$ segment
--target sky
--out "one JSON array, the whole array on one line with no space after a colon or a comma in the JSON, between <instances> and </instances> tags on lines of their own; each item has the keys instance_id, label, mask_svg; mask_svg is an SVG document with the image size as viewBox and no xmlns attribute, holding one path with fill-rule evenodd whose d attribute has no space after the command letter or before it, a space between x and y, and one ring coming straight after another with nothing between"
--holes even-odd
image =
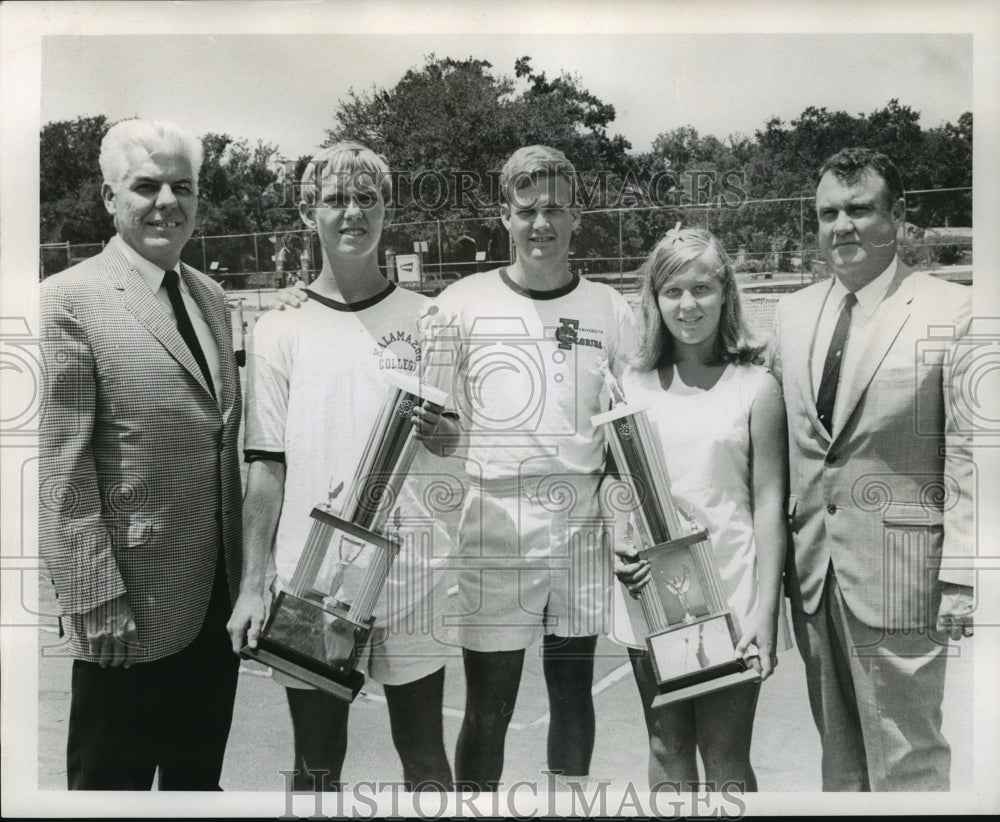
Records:
<instances>
[{"instance_id":1,"label":"sky","mask_svg":"<svg viewBox=\"0 0 1000 822\"><path fill-rule=\"evenodd\" d=\"M351 88L360 91L394 86L408 69L424 66L426 56L485 59L492 64L494 73L512 75L515 58L531 56L533 69L554 77L565 71L579 76L582 86L616 109L611 131L627 137L635 151L647 151L658 134L687 124L721 139L736 132L751 136L772 117L793 120L808 106L868 114L894 98L920 112L923 128L938 126L972 109L972 38L965 34L510 34L333 34L157 35L46 36L42 42L41 123L102 114L114 120L129 116L170 118L200 134L214 132L276 144L288 158L313 153L334 123L337 106Z\"/></svg>"}]
</instances>

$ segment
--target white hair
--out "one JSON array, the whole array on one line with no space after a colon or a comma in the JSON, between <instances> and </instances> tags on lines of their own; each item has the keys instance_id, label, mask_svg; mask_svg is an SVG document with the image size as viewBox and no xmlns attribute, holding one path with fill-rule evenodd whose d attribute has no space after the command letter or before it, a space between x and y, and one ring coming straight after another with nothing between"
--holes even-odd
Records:
<instances>
[{"instance_id":1,"label":"white hair","mask_svg":"<svg viewBox=\"0 0 1000 822\"><path fill-rule=\"evenodd\" d=\"M104 182L115 187L125 179L129 168L129 153L136 148L149 149L160 143L168 143L179 148L181 153L189 160L196 180L203 162L203 148L201 140L190 132L168 121L158 120L128 119L117 123L109 129L102 140L99 161Z\"/></svg>"}]
</instances>

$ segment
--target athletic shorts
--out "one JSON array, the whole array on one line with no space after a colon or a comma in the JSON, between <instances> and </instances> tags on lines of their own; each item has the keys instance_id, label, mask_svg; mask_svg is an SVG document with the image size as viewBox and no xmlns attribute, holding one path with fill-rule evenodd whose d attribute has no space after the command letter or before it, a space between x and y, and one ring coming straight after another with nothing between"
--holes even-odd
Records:
<instances>
[{"instance_id":1,"label":"athletic shorts","mask_svg":"<svg viewBox=\"0 0 1000 822\"><path fill-rule=\"evenodd\" d=\"M434 582L431 596L404 616L397 617L389 624L376 623L372 630L370 640L356 668L382 685L404 685L426 677L444 666L448 658L455 656L456 652L452 646L441 641L447 634L441 626L446 593L446 574L433 573ZM311 688L311 686L274 668L272 675L273 680L282 687Z\"/></svg>"},{"instance_id":2,"label":"athletic shorts","mask_svg":"<svg viewBox=\"0 0 1000 822\"><path fill-rule=\"evenodd\" d=\"M611 583L611 554L599 507L600 475L558 474L472 483L459 526L457 551L452 566L457 568L458 604L447 621L456 627L459 643L466 649L485 652L525 649L547 633L565 637L590 636L606 632L606 605Z\"/></svg>"}]
</instances>

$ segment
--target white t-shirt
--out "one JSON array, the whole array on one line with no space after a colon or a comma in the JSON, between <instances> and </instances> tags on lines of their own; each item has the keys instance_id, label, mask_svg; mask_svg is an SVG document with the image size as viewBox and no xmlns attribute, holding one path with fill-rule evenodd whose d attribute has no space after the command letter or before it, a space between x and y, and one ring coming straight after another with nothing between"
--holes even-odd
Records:
<instances>
[{"instance_id":1,"label":"white t-shirt","mask_svg":"<svg viewBox=\"0 0 1000 822\"><path fill-rule=\"evenodd\" d=\"M373 425L390 388L382 377L387 370L416 376L422 356L416 321L428 302L422 296L390 285L381 295L350 306L314 295L299 309L267 312L255 324L248 361L245 451L284 455L286 470L283 505L275 538L274 555L279 587L288 587L312 526L311 510L328 499L328 493L342 481L344 488L334 505L346 498ZM394 621L424 605L433 585L432 571L450 552L450 540L432 508L436 500L449 500L448 488L461 500L458 461L439 459L420 446L398 500L403 545L375 611L377 623L391 615ZM351 559L351 553L331 544L321 576L330 577L340 563ZM368 562L368 550L350 564L345 579L356 585Z\"/></svg>"},{"instance_id":2,"label":"white t-shirt","mask_svg":"<svg viewBox=\"0 0 1000 822\"><path fill-rule=\"evenodd\" d=\"M441 293L422 327L426 333L423 379L449 393L468 437L467 471L473 480L490 480L564 472L589 473L600 471L604 461L604 439L590 423L590 417L608 408L609 398L599 364L604 359L614 374L620 374L636 337L631 311L623 297L611 287L576 277L567 286L551 292L526 291L511 281L503 268L461 279Z\"/></svg>"}]
</instances>

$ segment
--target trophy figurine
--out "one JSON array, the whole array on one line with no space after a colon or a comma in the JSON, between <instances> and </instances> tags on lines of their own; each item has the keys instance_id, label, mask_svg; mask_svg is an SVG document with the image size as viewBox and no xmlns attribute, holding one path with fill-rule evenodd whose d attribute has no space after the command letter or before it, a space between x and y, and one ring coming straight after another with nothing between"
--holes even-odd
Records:
<instances>
[{"instance_id":1,"label":"trophy figurine","mask_svg":"<svg viewBox=\"0 0 1000 822\"><path fill-rule=\"evenodd\" d=\"M343 480L330 490L327 500L311 510L313 524L289 586L277 595L255 650L244 646L241 656L255 659L345 701L353 702L365 680L356 666L370 638L374 622L373 611L401 546L399 509L394 506L416 452L422 445L416 440L410 417L414 405L424 403L443 408L448 395L407 376L389 372L384 377L391 388L376 420L357 469L345 495Z\"/></svg>"},{"instance_id":2,"label":"trophy figurine","mask_svg":"<svg viewBox=\"0 0 1000 822\"><path fill-rule=\"evenodd\" d=\"M605 360L597 366L612 399L612 410L591 418L592 424L603 429L611 456L634 504L624 541L638 543L638 558L650 562L650 580L635 596L641 609L641 616L633 621L637 636L645 636L645 643L658 684L659 695L653 700L653 708L754 679L760 676L735 650L739 640L706 531L682 516L673 500L662 450L652 430L644 409L629 406Z\"/></svg>"},{"instance_id":3,"label":"trophy figurine","mask_svg":"<svg viewBox=\"0 0 1000 822\"><path fill-rule=\"evenodd\" d=\"M683 622L688 625L696 619L689 611L686 594L690 587L690 573L687 565L683 565L683 578L665 578L665 584L668 591L676 596L684 610Z\"/></svg>"}]
</instances>

